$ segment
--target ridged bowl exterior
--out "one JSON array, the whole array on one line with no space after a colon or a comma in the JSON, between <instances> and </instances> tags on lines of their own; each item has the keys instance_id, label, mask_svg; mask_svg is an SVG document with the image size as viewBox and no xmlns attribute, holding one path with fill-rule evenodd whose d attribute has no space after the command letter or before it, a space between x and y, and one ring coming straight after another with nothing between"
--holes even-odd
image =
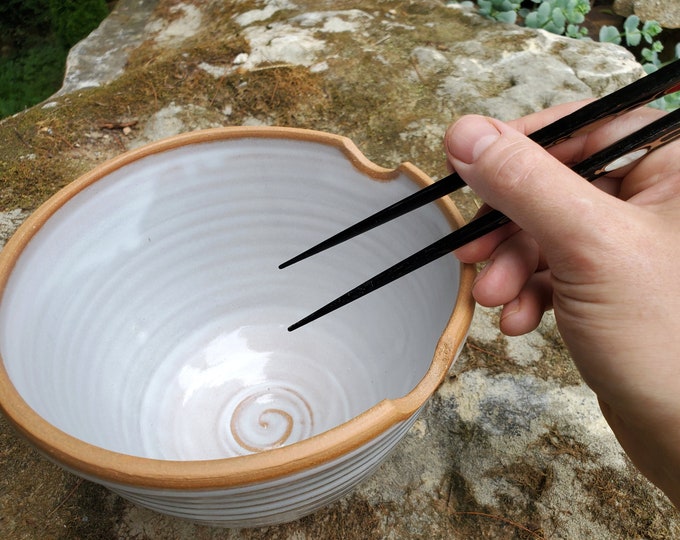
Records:
<instances>
[{"instance_id":1,"label":"ridged bowl exterior","mask_svg":"<svg viewBox=\"0 0 680 540\"><path fill-rule=\"evenodd\" d=\"M392 171L372 164L345 138L312 131L283 128L223 128L180 135L131 152L100 166L57 193L26 221L0 254L0 405L11 422L46 456L75 473L106 486L130 500L157 511L204 523L234 527L269 525L299 518L344 495L376 468L407 431L461 349L472 315L471 285L474 271L448 256L320 320L289 334L285 327L363 280L437 239L462 222L451 201L440 201L286 270L276 265L331 234L429 183L429 178L408 163Z\"/></svg>"},{"instance_id":2,"label":"ridged bowl exterior","mask_svg":"<svg viewBox=\"0 0 680 540\"><path fill-rule=\"evenodd\" d=\"M362 447L313 468L281 478L250 485L232 488L192 492L132 487L105 483L107 487L123 497L140 505L164 513L214 526L245 527L269 526L294 520L311 513L338 499L349 492L374 471L405 434L417 418L416 413L406 421L398 423Z\"/></svg>"}]
</instances>

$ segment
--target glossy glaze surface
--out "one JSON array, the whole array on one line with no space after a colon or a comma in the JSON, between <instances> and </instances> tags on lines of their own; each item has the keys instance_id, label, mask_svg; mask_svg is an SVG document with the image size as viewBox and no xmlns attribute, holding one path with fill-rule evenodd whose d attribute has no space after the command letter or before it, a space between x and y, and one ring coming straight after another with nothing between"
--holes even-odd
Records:
<instances>
[{"instance_id":1,"label":"glossy glaze surface","mask_svg":"<svg viewBox=\"0 0 680 540\"><path fill-rule=\"evenodd\" d=\"M64 465L160 511L227 525L260 524L308 511L343 493L375 467L407 427L437 381L422 381L441 376L461 344L471 309L446 345L450 350L432 375L439 337L449 327L461 271L454 257L446 257L294 333L286 332L287 325L373 274L450 231L452 215L433 205L288 269L278 270L278 263L362 217L418 188L413 171L389 172L350 158L343 139L316 140L309 133L257 130L244 137L228 130L221 130L138 153L71 186L69 192L39 211L11 244L0 269L6 281L0 307L0 350L7 379L0 377L10 396L2 405L19 428L49 453L66 454ZM280 502L262 501L268 510L225 512L262 477L272 486L251 488ZM215 471L239 471L211 494L223 501L204 510L190 487L220 486ZM281 493L301 493L293 511L282 508ZM354 472L341 475L332 470L343 463ZM168 496L164 486L164 471L173 490ZM131 486L119 482L121 474L131 476ZM283 477L290 486L276 495ZM196 463L210 464L201 473ZM265 473L259 462L272 465ZM29 417L17 411L27 406Z\"/></svg>"}]
</instances>

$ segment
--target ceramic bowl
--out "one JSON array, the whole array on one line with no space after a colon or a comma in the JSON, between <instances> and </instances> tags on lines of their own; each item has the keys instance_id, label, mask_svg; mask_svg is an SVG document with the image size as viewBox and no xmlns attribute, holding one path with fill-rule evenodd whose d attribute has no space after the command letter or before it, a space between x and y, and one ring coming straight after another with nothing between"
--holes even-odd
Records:
<instances>
[{"instance_id":1,"label":"ceramic bowl","mask_svg":"<svg viewBox=\"0 0 680 540\"><path fill-rule=\"evenodd\" d=\"M448 256L292 333L287 326L369 277L457 227L462 221L450 200L440 201L283 271L278 264L333 233L429 183L427 176L408 163L390 171L372 164L345 138L312 131L283 128L223 128L180 135L127 153L101 165L60 191L30 216L0 254L0 406L11 422L37 449L69 471L103 485L134 502L157 511L205 523L236 527L268 525L299 518L342 496L374 470L409 429L423 405L439 385L464 342L472 314L471 286L474 271Z\"/></svg>"}]
</instances>

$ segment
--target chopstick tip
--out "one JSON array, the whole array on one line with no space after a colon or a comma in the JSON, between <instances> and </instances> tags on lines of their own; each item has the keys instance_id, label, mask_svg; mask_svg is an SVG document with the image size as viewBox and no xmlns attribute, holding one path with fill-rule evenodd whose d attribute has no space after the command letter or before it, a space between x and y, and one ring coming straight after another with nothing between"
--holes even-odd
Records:
<instances>
[{"instance_id":1,"label":"chopstick tip","mask_svg":"<svg viewBox=\"0 0 680 540\"><path fill-rule=\"evenodd\" d=\"M328 313L335 310L342 305L337 301L332 302L312 313L304 317L298 321L288 327L288 331L291 332L300 328Z\"/></svg>"},{"instance_id":2,"label":"chopstick tip","mask_svg":"<svg viewBox=\"0 0 680 540\"><path fill-rule=\"evenodd\" d=\"M277 267L280 269L284 269L304 259L303 254L296 256L282 263Z\"/></svg>"},{"instance_id":3,"label":"chopstick tip","mask_svg":"<svg viewBox=\"0 0 680 540\"><path fill-rule=\"evenodd\" d=\"M287 328L288 332L292 332L305 324L307 324L301 320L291 325Z\"/></svg>"}]
</instances>

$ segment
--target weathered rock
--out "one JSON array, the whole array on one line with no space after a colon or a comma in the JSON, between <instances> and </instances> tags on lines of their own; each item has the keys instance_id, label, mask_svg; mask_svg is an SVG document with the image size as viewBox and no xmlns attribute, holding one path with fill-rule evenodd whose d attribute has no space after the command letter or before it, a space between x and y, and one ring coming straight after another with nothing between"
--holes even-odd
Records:
<instances>
[{"instance_id":1,"label":"weathered rock","mask_svg":"<svg viewBox=\"0 0 680 540\"><path fill-rule=\"evenodd\" d=\"M121 75L125 67L130 52L136 48L147 35L145 26L158 0L124 0L119 2L114 11L85 39L75 45L68 55L64 84L56 95L64 95L78 90L82 88L95 87L110 81Z\"/></svg>"},{"instance_id":2,"label":"weathered rock","mask_svg":"<svg viewBox=\"0 0 680 540\"><path fill-rule=\"evenodd\" d=\"M642 21L655 20L664 28L680 28L680 3L673 0L637 0L634 5L634 12Z\"/></svg>"},{"instance_id":3,"label":"weathered rock","mask_svg":"<svg viewBox=\"0 0 680 540\"><path fill-rule=\"evenodd\" d=\"M15 209L10 211L0 213L0 249L4 246L7 240L29 214L21 209Z\"/></svg>"},{"instance_id":4,"label":"weathered rock","mask_svg":"<svg viewBox=\"0 0 680 540\"><path fill-rule=\"evenodd\" d=\"M658 22L662 27L670 29L680 28L680 3L676 0L614 0L613 7L613 11L619 15L626 17L633 14L637 15L642 21L648 21L653 20Z\"/></svg>"},{"instance_id":5,"label":"weathered rock","mask_svg":"<svg viewBox=\"0 0 680 540\"><path fill-rule=\"evenodd\" d=\"M617 46L571 40L537 31L488 22L471 11L429 0L407 3L368 0L359 7L343 0L327 4L311 0L157 1L119 0L115 13L71 58L67 86L48 102L0 123L0 237L4 239L28 214L58 188L92 166L125 150L174 133L218 125L281 124L325 130L348 136L376 163L390 167L408 159L435 177L445 173L441 141L447 125L463 113L489 114L507 119L565 101L601 95L643 75L630 53ZM513 340L498 334L496 311L479 308L461 357L406 439L373 478L343 500L312 516L283 526L245 531L216 531L140 509L90 482L81 482L38 457L0 420L0 535L4 538L85 538L377 538L668 538L680 536L680 519L665 498L630 466L602 417L593 394L583 385L556 332L554 320L548 315L537 332ZM85 50L96 51L99 43L117 59L106 72L96 65L105 52L93 53L93 69L86 68ZM456 194L456 201L469 218L478 201L468 192ZM134 25L112 23L126 16Z\"/></svg>"},{"instance_id":6,"label":"weathered rock","mask_svg":"<svg viewBox=\"0 0 680 540\"><path fill-rule=\"evenodd\" d=\"M617 14L624 17L628 17L634 13L634 4L635 0L614 0L612 7L612 10Z\"/></svg>"}]
</instances>

